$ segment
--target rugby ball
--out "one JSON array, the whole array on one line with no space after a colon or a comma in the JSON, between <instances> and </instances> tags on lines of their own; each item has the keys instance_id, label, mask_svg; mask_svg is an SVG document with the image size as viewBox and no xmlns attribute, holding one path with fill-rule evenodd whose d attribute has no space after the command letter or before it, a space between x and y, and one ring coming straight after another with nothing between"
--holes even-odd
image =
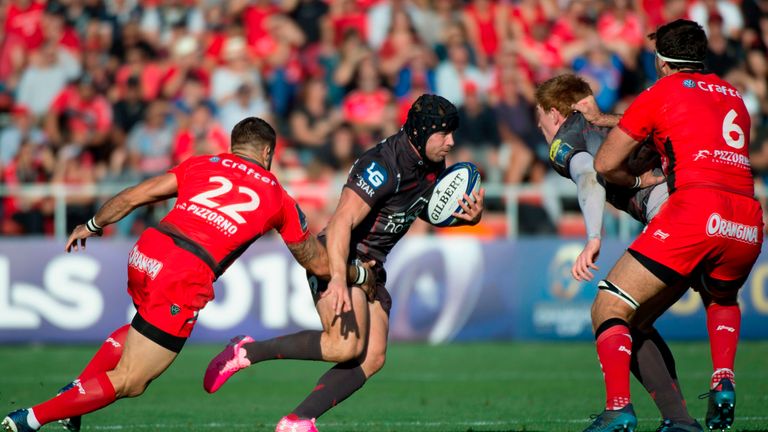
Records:
<instances>
[{"instance_id":1,"label":"rugby ball","mask_svg":"<svg viewBox=\"0 0 768 432\"><path fill-rule=\"evenodd\" d=\"M476 166L469 162L459 162L447 168L438 178L427 206L428 221L434 226L443 227L452 225L458 220L451 214L455 212L459 213L464 212L458 203L465 193L470 197L480 189L481 180L479 172Z\"/></svg>"}]
</instances>

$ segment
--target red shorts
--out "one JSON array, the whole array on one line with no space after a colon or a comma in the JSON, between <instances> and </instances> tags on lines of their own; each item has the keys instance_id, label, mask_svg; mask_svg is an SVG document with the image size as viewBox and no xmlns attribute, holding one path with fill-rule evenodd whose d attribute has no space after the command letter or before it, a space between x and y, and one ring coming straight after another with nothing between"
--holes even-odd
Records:
<instances>
[{"instance_id":1,"label":"red shorts","mask_svg":"<svg viewBox=\"0 0 768 432\"><path fill-rule=\"evenodd\" d=\"M214 276L211 268L195 255L176 246L171 238L153 229L147 229L141 236L129 254L128 267L128 292L137 308L139 314L143 320L165 333L178 338L188 338L197 320L198 311L214 298L213 287Z\"/></svg>"},{"instance_id":2,"label":"red shorts","mask_svg":"<svg viewBox=\"0 0 768 432\"><path fill-rule=\"evenodd\" d=\"M657 215L632 244L629 249L671 269L685 277L689 276L696 269L703 271L704 275L722 281L735 281L747 278L760 252L763 239L762 211L759 202L750 197L711 189L685 189L673 192Z\"/></svg>"}]
</instances>

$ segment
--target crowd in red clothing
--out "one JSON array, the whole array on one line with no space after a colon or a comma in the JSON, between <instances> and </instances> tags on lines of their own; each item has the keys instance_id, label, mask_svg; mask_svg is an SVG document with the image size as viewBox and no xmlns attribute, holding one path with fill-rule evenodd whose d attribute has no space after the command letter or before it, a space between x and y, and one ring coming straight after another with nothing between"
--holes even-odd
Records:
<instances>
[{"instance_id":1,"label":"crowd in red clothing","mask_svg":"<svg viewBox=\"0 0 768 432\"><path fill-rule=\"evenodd\" d=\"M702 23L710 38L709 68L738 85L753 117L753 163L758 174L768 170L768 146L764 146L768 113L768 0L109 0L6 0L0 10L3 30L0 48L0 175L5 186L33 183L89 184L110 182L128 183L163 172L191 155L226 151L231 127L245 115L266 118L281 135L275 168L311 214L319 220L332 204L321 195L333 190L358 154L399 129L412 101L425 91L445 96L460 108L461 122L454 159L476 161L486 181L514 184L541 181L547 175L546 145L535 125L533 93L536 84L564 71L575 71L591 83L602 110L618 111L655 80L652 47L645 36L663 22L684 16ZM0 233L51 233L52 199L10 196L0 205ZM84 221L97 203L97 197L77 196L67 201L69 226ZM150 224L151 215L138 218Z\"/></svg>"}]
</instances>

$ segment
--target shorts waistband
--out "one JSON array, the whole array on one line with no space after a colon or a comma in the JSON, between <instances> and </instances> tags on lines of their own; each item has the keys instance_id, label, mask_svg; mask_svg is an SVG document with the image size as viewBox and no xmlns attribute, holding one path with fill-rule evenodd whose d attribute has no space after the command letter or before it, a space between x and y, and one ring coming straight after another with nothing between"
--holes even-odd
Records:
<instances>
[{"instance_id":1,"label":"shorts waistband","mask_svg":"<svg viewBox=\"0 0 768 432\"><path fill-rule=\"evenodd\" d=\"M171 238L176 246L191 253L203 261L211 270L214 274L216 280L223 272L215 261L205 249L196 243L177 232L173 228L161 223L154 227L155 230Z\"/></svg>"}]
</instances>

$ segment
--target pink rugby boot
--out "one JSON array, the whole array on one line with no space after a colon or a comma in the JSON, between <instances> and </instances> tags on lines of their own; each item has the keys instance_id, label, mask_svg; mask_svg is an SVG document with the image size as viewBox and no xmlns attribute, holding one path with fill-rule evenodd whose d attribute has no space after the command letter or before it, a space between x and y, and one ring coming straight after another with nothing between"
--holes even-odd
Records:
<instances>
[{"instance_id":1,"label":"pink rugby boot","mask_svg":"<svg viewBox=\"0 0 768 432\"><path fill-rule=\"evenodd\" d=\"M300 419L294 414L289 414L281 419L276 427L275 432L319 432L315 425L315 419L308 420L306 419Z\"/></svg>"},{"instance_id":2,"label":"pink rugby boot","mask_svg":"<svg viewBox=\"0 0 768 432\"><path fill-rule=\"evenodd\" d=\"M254 342L254 339L249 336L240 335L233 338L229 344L217 356L212 359L207 368L205 373L203 385L205 390L209 393L214 393L232 376L238 371L252 365L246 356L246 351L242 346L247 343Z\"/></svg>"}]
</instances>

